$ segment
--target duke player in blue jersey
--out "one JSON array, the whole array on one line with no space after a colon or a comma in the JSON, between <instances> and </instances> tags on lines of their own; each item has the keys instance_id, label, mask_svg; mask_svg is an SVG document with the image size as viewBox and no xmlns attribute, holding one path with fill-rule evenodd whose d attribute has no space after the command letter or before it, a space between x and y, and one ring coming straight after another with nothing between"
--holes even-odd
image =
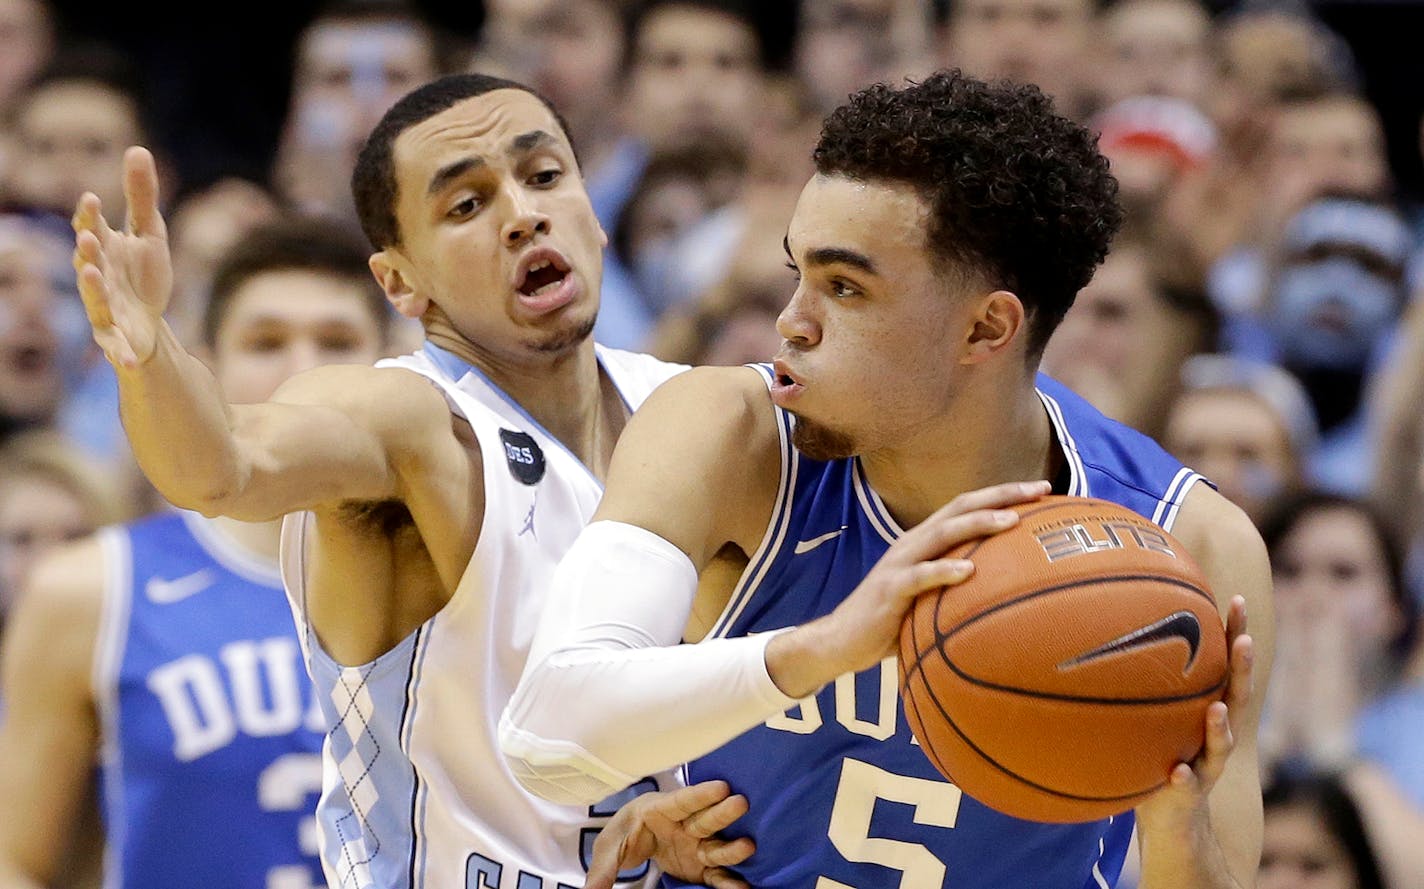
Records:
<instances>
[{"instance_id":1,"label":"duke player in blue jersey","mask_svg":"<svg viewBox=\"0 0 1424 889\"><path fill-rule=\"evenodd\" d=\"M324 884L316 855L313 811L321 785L322 724L277 569L278 523L248 523L169 510L126 526L109 528L42 563L12 629L3 678L10 711L0 736L0 886L34 886L49 883L78 818L97 761L106 839L105 886L301 889ZM209 362L225 396L236 403L265 399L292 374L324 364L373 362L383 351L390 315L365 266L366 252L339 229L314 221L284 220L248 234L218 265L202 331Z\"/></svg>"},{"instance_id":2,"label":"duke player in blue jersey","mask_svg":"<svg viewBox=\"0 0 1424 889\"><path fill-rule=\"evenodd\" d=\"M620 441L600 511L563 562L524 676L502 722L502 747L532 788L569 801L604 793L649 770L687 760L690 778L720 777L749 799L751 811L727 836L753 838L757 850L737 872L758 889L863 887L1088 889L1114 885L1135 823L1140 841L1143 887L1250 887L1261 847L1261 808L1254 739L1269 652L1269 572L1260 539L1244 515L1148 439L1119 425L1035 370L1045 342L1104 256L1120 216L1114 183L1090 133L1059 116L1036 87L992 86L947 71L901 89L869 87L828 117L785 241L799 284L777 323L785 343L770 367L694 370L657 391ZM1203 566L1217 595L1231 645L1230 690L1205 715L1205 750L1135 811L1078 826L1029 823L999 814L943 780L913 741L899 704L894 654L902 618L917 593L964 581L974 566L942 555L956 544L1010 527L1018 518L1002 507L1052 491L1116 500L1173 531ZM636 826L622 846L604 843L596 877L647 847ZM1259 636L1244 633L1248 612Z\"/></svg>"}]
</instances>

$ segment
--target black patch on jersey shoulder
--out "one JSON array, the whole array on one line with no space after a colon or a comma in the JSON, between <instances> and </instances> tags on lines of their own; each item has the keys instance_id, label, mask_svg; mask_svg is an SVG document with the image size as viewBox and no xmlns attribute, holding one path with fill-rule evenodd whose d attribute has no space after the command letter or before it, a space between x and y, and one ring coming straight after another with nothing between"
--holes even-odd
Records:
<instances>
[{"instance_id":1,"label":"black patch on jersey shoulder","mask_svg":"<svg viewBox=\"0 0 1424 889\"><path fill-rule=\"evenodd\" d=\"M533 437L522 431L500 429L499 434L504 447L504 454L511 473L516 480L526 485L535 486L544 476L546 469L546 462L542 451Z\"/></svg>"}]
</instances>

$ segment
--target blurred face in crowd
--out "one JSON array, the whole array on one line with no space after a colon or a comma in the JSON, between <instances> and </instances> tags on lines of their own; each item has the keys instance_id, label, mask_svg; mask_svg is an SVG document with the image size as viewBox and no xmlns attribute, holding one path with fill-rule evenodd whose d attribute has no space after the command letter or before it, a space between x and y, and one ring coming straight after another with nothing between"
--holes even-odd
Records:
<instances>
[{"instance_id":1,"label":"blurred face in crowd","mask_svg":"<svg viewBox=\"0 0 1424 889\"><path fill-rule=\"evenodd\" d=\"M19 471L0 475L0 619L10 609L23 586L24 579L35 563L50 547L85 536L96 529L96 523L84 501L70 488L45 473Z\"/></svg>"},{"instance_id":2,"label":"blurred face in crowd","mask_svg":"<svg viewBox=\"0 0 1424 889\"><path fill-rule=\"evenodd\" d=\"M1299 469L1285 425L1271 407L1247 390L1219 388L1184 392L1174 403L1168 417L1162 443L1170 453L1215 483L1223 496L1243 509L1255 522L1261 520L1279 496L1299 483Z\"/></svg>"},{"instance_id":3,"label":"blurred face in crowd","mask_svg":"<svg viewBox=\"0 0 1424 889\"><path fill-rule=\"evenodd\" d=\"M895 61L894 30L894 14L897 0L819 0L802 6L799 37L796 48L796 68L800 79L812 94L815 105L823 112L829 112L856 90L886 77Z\"/></svg>"},{"instance_id":4,"label":"blurred face in crowd","mask_svg":"<svg viewBox=\"0 0 1424 889\"><path fill-rule=\"evenodd\" d=\"M298 114L312 116L307 125L336 127L339 121L319 119L325 116L348 118L346 138L356 140L358 146L386 109L404 94L434 77L438 70L430 35L414 24L401 21L330 20L318 22L305 33L298 56L294 85Z\"/></svg>"},{"instance_id":5,"label":"blurred face in crowd","mask_svg":"<svg viewBox=\"0 0 1424 889\"><path fill-rule=\"evenodd\" d=\"M1113 7L1102 20L1107 58L1102 68L1101 92L1105 105L1133 95L1161 95L1198 103L1205 96L1210 76L1210 62L1206 44L1211 24L1208 14L1196 0L1131 0Z\"/></svg>"},{"instance_id":6,"label":"blurred face in crowd","mask_svg":"<svg viewBox=\"0 0 1424 889\"><path fill-rule=\"evenodd\" d=\"M1308 803L1293 803L1268 809L1265 816L1262 858L1256 885L1258 889L1358 889L1359 884L1346 849L1327 828L1320 813Z\"/></svg>"},{"instance_id":7,"label":"blurred face in crowd","mask_svg":"<svg viewBox=\"0 0 1424 889\"><path fill-rule=\"evenodd\" d=\"M569 119L576 134L581 135L598 124L608 125L606 119L617 98L624 38L621 20L614 0L494 0L488 4L489 16L485 25L487 43L500 64L508 66L513 79L530 86L546 97Z\"/></svg>"},{"instance_id":8,"label":"blurred face in crowd","mask_svg":"<svg viewBox=\"0 0 1424 889\"><path fill-rule=\"evenodd\" d=\"M1308 102L1295 103L1281 107L1275 118L1269 146L1271 175L1276 185L1275 193L1296 199L1298 205L1332 190L1367 195L1379 195L1386 189L1389 177L1382 126L1377 113L1367 102L1352 96L1339 95Z\"/></svg>"},{"instance_id":9,"label":"blurred face in crowd","mask_svg":"<svg viewBox=\"0 0 1424 889\"><path fill-rule=\"evenodd\" d=\"M43 66L51 51L53 42L52 28L46 7L41 0L0 0L0 108L5 107L16 94Z\"/></svg>"},{"instance_id":10,"label":"blurred face in crowd","mask_svg":"<svg viewBox=\"0 0 1424 889\"><path fill-rule=\"evenodd\" d=\"M17 239L0 241L0 416L28 422L42 422L53 415L63 395L63 383L58 359L59 345L51 317L58 299L43 262L27 240Z\"/></svg>"},{"instance_id":11,"label":"blurred face in crowd","mask_svg":"<svg viewBox=\"0 0 1424 889\"><path fill-rule=\"evenodd\" d=\"M1158 434L1161 416L1176 387L1180 365L1199 345L1200 336L1189 316L1171 307L1153 280L1146 252L1127 244L1114 248L1047 343L1042 363L1043 370L1078 391L1111 417L1150 434Z\"/></svg>"},{"instance_id":12,"label":"blurred face in crowd","mask_svg":"<svg viewBox=\"0 0 1424 889\"><path fill-rule=\"evenodd\" d=\"M1072 112L1080 97L1083 60L1088 50L1094 21L1091 0L955 0L948 23L943 61L948 65L962 68L968 74L983 79L1007 79L1022 83L1035 83L1056 99L1061 111Z\"/></svg>"},{"instance_id":13,"label":"blurred face in crowd","mask_svg":"<svg viewBox=\"0 0 1424 889\"><path fill-rule=\"evenodd\" d=\"M689 4L658 7L643 20L635 42L626 102L630 125L654 150L690 146L709 135L717 135L736 144L745 144L752 132L763 78L757 34L748 22L726 13Z\"/></svg>"},{"instance_id":14,"label":"blurred face in crowd","mask_svg":"<svg viewBox=\"0 0 1424 889\"><path fill-rule=\"evenodd\" d=\"M67 80L44 84L24 101L15 121L15 148L11 171L13 188L21 203L69 216L80 195L86 190L96 192L110 218L122 218L122 152L129 146L143 141L138 112L130 98L95 81Z\"/></svg>"},{"instance_id":15,"label":"blurred face in crowd","mask_svg":"<svg viewBox=\"0 0 1424 889\"><path fill-rule=\"evenodd\" d=\"M245 281L232 297L219 326L212 354L215 374L226 399L236 404L266 401L284 381L298 373L326 364L370 364L379 358L383 347L380 325L372 313L372 305L362 294L368 282L307 270L275 270L257 274Z\"/></svg>"},{"instance_id":16,"label":"blurred face in crowd","mask_svg":"<svg viewBox=\"0 0 1424 889\"><path fill-rule=\"evenodd\" d=\"M1382 651L1398 632L1403 618L1395 602L1387 560L1381 543L1368 519L1358 511L1340 505L1312 509L1299 517L1279 543L1272 562L1276 598L1282 608L1300 609L1310 616L1343 614L1348 630L1365 651Z\"/></svg>"}]
</instances>

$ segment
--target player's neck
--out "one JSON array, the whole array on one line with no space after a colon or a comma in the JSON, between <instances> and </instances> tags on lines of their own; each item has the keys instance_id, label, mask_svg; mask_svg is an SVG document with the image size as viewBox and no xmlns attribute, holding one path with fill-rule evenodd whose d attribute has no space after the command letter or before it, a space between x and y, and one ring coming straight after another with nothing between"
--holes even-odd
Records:
<instances>
[{"instance_id":1,"label":"player's neck","mask_svg":"<svg viewBox=\"0 0 1424 889\"><path fill-rule=\"evenodd\" d=\"M616 389L601 371L591 337L560 353L523 355L514 360L479 349L466 340L431 336L431 341L477 368L602 479L617 436L626 422L626 412Z\"/></svg>"},{"instance_id":2,"label":"player's neck","mask_svg":"<svg viewBox=\"0 0 1424 889\"><path fill-rule=\"evenodd\" d=\"M275 566L278 560L281 526L281 519L265 522L244 522L220 516L209 520L222 535L238 548L248 554L268 562Z\"/></svg>"},{"instance_id":3,"label":"player's neck","mask_svg":"<svg viewBox=\"0 0 1424 889\"><path fill-rule=\"evenodd\" d=\"M1061 459L1052 425L1030 379L1013 397L1004 397L1004 387L976 387L977 398L970 396L946 414L946 423L925 432L894 449L862 456L869 481L900 526L910 529L959 494L998 483L1052 479Z\"/></svg>"}]
</instances>

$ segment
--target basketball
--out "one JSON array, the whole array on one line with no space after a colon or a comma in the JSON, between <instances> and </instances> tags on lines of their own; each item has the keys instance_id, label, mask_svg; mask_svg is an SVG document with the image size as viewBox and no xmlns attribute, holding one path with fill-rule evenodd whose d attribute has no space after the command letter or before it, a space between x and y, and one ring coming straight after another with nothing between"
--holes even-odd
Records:
<instances>
[{"instance_id":1,"label":"basketball","mask_svg":"<svg viewBox=\"0 0 1424 889\"><path fill-rule=\"evenodd\" d=\"M1010 530L954 548L949 555L974 561L975 571L967 582L920 596L903 623L900 636L900 691L915 738L936 768L967 795L1003 813L1032 821L1068 823L1094 820L1128 810L1165 785L1175 764L1193 760L1204 743L1205 710L1223 694L1229 669L1224 625L1202 573L1178 541L1150 521L1122 506L1090 498L1051 496L1015 507L1023 518Z\"/></svg>"}]
</instances>

